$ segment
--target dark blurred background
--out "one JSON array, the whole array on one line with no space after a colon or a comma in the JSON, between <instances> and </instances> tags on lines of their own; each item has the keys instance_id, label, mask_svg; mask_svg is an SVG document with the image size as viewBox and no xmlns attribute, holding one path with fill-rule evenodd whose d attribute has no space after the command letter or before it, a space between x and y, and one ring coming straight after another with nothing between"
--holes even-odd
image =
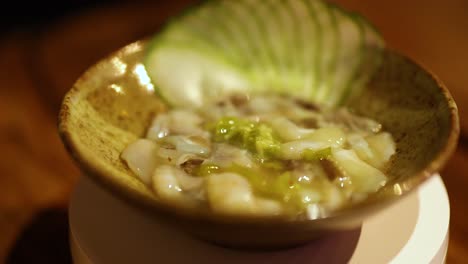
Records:
<instances>
[{"instance_id":1,"label":"dark blurred background","mask_svg":"<svg viewBox=\"0 0 468 264\"><path fill-rule=\"evenodd\" d=\"M179 12L194 1L186 0L163 1L87 0L41 1L28 2L18 1L3 1L0 5L0 123L0 174L0 263L69 263L66 208L70 194L81 174L65 152L56 132L56 117L63 95L86 68L104 56L126 44L155 32L167 17ZM362 13L377 25L391 48L398 50L419 62L438 75L451 91L459 106L462 131L459 148L442 174L448 190L451 203L451 215L450 240L447 263L465 263L468 258L468 218L464 215L468 210L467 188L468 154L468 76L467 72L468 50L468 1L464 0L334 0L339 4Z\"/></svg>"},{"instance_id":2,"label":"dark blurred background","mask_svg":"<svg viewBox=\"0 0 468 264\"><path fill-rule=\"evenodd\" d=\"M13 31L17 29L25 28L27 29L46 26L59 20L62 18L70 15L90 8L94 8L100 6L118 3L125 1L111 0L66 0L64 1L3 1L0 11L0 17L2 18L1 33L5 33Z\"/></svg>"}]
</instances>

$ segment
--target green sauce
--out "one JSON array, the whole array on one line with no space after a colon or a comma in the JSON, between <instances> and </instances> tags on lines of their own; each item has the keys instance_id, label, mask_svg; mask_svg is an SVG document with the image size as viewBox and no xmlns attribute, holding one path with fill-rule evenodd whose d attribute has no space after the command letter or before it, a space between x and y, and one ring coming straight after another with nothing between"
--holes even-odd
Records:
<instances>
[{"instance_id":1,"label":"green sauce","mask_svg":"<svg viewBox=\"0 0 468 264\"><path fill-rule=\"evenodd\" d=\"M262 159L274 158L274 157L278 156L281 142L278 139L271 127L263 123L254 122L246 119L242 119L235 117L223 117L214 126L213 136L215 142L226 142L248 150Z\"/></svg>"}]
</instances>

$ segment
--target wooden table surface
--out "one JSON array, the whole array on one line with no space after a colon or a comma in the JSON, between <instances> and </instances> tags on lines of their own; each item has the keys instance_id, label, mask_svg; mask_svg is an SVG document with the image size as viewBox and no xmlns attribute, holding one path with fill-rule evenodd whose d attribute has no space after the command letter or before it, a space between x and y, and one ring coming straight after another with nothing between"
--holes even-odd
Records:
<instances>
[{"instance_id":1,"label":"wooden table surface","mask_svg":"<svg viewBox=\"0 0 468 264\"><path fill-rule=\"evenodd\" d=\"M66 249L66 228L66 208L68 199L80 173L65 151L57 135L56 121L58 108L64 94L78 76L89 66L110 52L132 41L145 36L156 30L165 18L181 10L189 1L157 1L136 3L124 2L84 11L65 18L55 24L39 29L27 29L0 36L0 140L1 157L0 162L0 263L6 262L11 251L15 253L9 258L9 263L28 263L31 259L53 252L59 255L50 245L58 246L48 241L54 240L63 246L60 250ZM459 148L441 173L448 189L451 205L451 218L448 263L466 263L468 258L468 219L464 214L468 209L468 185L466 160L468 156L468 74L466 70L468 39L468 2L462 0L414 1L398 0L373 1L369 0L337 0L346 7L359 11L372 20L383 33L389 45L422 63L444 81L454 96L459 106L462 132ZM32 228L37 226L37 216L49 207L59 214L48 214L51 220L42 221L39 226L46 226L46 231L33 233ZM47 260L47 256L43 256L43 263L54 263Z\"/></svg>"}]
</instances>

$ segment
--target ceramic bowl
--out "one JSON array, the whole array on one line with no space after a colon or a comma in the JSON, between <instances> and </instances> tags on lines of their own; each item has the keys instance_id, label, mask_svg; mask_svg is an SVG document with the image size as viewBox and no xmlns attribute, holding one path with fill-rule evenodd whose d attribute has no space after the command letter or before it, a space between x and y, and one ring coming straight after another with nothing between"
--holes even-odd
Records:
<instances>
[{"instance_id":1,"label":"ceramic bowl","mask_svg":"<svg viewBox=\"0 0 468 264\"><path fill-rule=\"evenodd\" d=\"M161 219L201 239L228 246L248 248L274 248L292 246L304 243L328 232L359 227L367 217L384 209L420 186L423 182L441 169L456 147L459 131L459 125L456 105L448 91L438 79L413 61L390 50L384 51L383 62L360 96L346 104L359 114L372 118L382 123L386 130L393 134L397 147L397 152L390 164L388 175L391 179L383 189L357 206L337 212L325 218L314 220L289 220L278 217L228 217L214 214L208 210L197 210L169 205L162 202L130 171L120 158L121 151L130 143L143 135L152 117L167 107L154 93L154 87L144 70L141 60L147 46L147 41L138 41L125 47L99 62L82 75L64 99L59 118L59 132L66 147L85 173L115 195L144 210L151 217Z\"/></svg>"}]
</instances>

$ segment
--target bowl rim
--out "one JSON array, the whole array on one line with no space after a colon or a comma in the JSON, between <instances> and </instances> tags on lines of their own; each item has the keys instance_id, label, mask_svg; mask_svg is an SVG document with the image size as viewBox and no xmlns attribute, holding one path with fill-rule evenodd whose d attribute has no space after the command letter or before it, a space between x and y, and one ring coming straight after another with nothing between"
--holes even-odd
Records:
<instances>
[{"instance_id":1,"label":"bowl rim","mask_svg":"<svg viewBox=\"0 0 468 264\"><path fill-rule=\"evenodd\" d=\"M399 200L415 190L429 178L443 168L457 148L460 131L459 117L457 106L450 92L438 76L420 63L392 49L385 48L385 52L397 55L407 63L412 64L428 75L441 91L450 110L450 121L449 134L445 144L433 160L425 167L407 179L399 183L404 184L409 184L411 188L404 188L399 195L394 194L377 199L377 202L364 203L354 206L349 209L340 210L322 218L314 219L298 219L282 216L229 215L218 214L208 210L200 210L179 205L170 204L159 200L155 197L152 199L140 192L133 191L122 182L108 175L112 174L111 170L86 155L86 148L77 144L74 133L68 128L71 116L73 97L80 94L82 85L92 73L98 70L100 64L112 58L126 53L132 45L143 46L148 43L148 39L141 39L125 46L103 58L87 69L76 81L71 88L65 95L61 105L58 117L58 133L69 155L74 159L80 170L91 178L102 187L121 199L141 209L154 213L158 212L178 217L186 218L196 221L231 224L283 224L292 223L296 224L313 222L317 223L350 217L354 215L366 212L377 212Z\"/></svg>"}]
</instances>

